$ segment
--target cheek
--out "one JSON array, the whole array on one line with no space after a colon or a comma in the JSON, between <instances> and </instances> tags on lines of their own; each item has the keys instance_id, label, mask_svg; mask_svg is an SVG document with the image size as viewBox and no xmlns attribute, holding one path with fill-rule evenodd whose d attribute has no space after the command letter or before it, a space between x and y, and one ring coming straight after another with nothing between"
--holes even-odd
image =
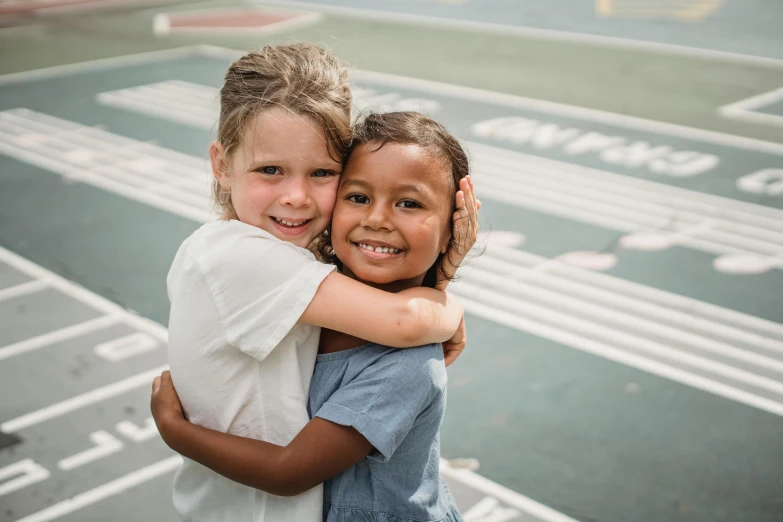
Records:
<instances>
[{"instance_id":1,"label":"cheek","mask_svg":"<svg viewBox=\"0 0 783 522\"><path fill-rule=\"evenodd\" d=\"M337 189L340 181L337 178L334 182L323 186L316 187L313 192L316 201L321 215L327 217L331 218L335 209L337 193Z\"/></svg>"}]
</instances>

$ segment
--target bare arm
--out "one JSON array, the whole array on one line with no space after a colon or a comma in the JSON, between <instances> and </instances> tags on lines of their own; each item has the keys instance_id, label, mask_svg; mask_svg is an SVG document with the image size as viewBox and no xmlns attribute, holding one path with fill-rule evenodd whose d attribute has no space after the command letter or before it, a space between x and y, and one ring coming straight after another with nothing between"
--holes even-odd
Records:
<instances>
[{"instance_id":1,"label":"bare arm","mask_svg":"<svg viewBox=\"0 0 783 522\"><path fill-rule=\"evenodd\" d=\"M353 428L340 425L318 418L312 419L287 446L279 446L268 442L231 435L192 424L184 418L181 406L168 370L154 381L151 409L159 431L165 442L175 451L236 482L280 496L291 496L303 493L366 457L374 449L367 439Z\"/></svg>"},{"instance_id":2,"label":"bare arm","mask_svg":"<svg viewBox=\"0 0 783 522\"><path fill-rule=\"evenodd\" d=\"M322 283L299 321L324 327L384 345L401 348L437 342L448 342L452 357L447 357L447 365L454 361L464 346L464 328L462 307L454 298L436 290L425 288L408 289L397 294L392 294L378 290L337 274L329 274ZM460 186L455 198L455 212L453 216L453 235L455 242L447 255L444 265L447 277L438 282L438 290L444 290L457 268L476 241L478 228L477 214L481 203L476 200L472 182L468 176L460 181ZM462 340L456 342L455 334Z\"/></svg>"},{"instance_id":3,"label":"bare arm","mask_svg":"<svg viewBox=\"0 0 783 522\"><path fill-rule=\"evenodd\" d=\"M384 292L337 273L332 273L326 277L301 317L300 322L328 328L388 346L401 348L445 341L451 337L459 326L463 313L462 305L452 296L442 291L423 287L408 289L398 293Z\"/></svg>"}]
</instances>

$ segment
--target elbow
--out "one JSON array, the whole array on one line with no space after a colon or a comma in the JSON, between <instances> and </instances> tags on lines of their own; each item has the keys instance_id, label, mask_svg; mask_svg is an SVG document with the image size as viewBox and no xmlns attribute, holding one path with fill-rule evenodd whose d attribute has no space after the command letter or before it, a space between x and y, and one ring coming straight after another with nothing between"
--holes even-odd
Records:
<instances>
[{"instance_id":1,"label":"elbow","mask_svg":"<svg viewBox=\"0 0 783 522\"><path fill-rule=\"evenodd\" d=\"M266 487L256 487L274 495L286 497L291 497L299 495L311 489L320 483L310 476L308 472L310 468L298 464L295 459L288 460L291 454L286 451L283 456L278 462L278 470L273 484L266 484Z\"/></svg>"},{"instance_id":2,"label":"elbow","mask_svg":"<svg viewBox=\"0 0 783 522\"><path fill-rule=\"evenodd\" d=\"M431 334L432 323L425 318L420 303L414 301L408 303L405 312L398 321L397 328L396 338L394 342L388 344L396 348L403 348L425 344L429 341L428 334Z\"/></svg>"}]
</instances>

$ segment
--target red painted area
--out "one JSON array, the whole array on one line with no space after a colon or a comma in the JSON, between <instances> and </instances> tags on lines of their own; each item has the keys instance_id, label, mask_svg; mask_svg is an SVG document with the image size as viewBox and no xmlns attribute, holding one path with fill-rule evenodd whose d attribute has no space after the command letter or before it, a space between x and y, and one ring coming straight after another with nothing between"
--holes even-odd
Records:
<instances>
[{"instance_id":1,"label":"red painted area","mask_svg":"<svg viewBox=\"0 0 783 522\"><path fill-rule=\"evenodd\" d=\"M103 2L107 3L111 0L39 0L7 1L0 2L0 15L6 15L31 13L41 9L72 6L76 5Z\"/></svg>"},{"instance_id":2,"label":"red painted area","mask_svg":"<svg viewBox=\"0 0 783 522\"><path fill-rule=\"evenodd\" d=\"M155 0L0 0L0 16L7 16L27 14L34 14L39 11L74 8L108 8L113 7L131 5L135 3L150 3Z\"/></svg>"},{"instance_id":3,"label":"red painted area","mask_svg":"<svg viewBox=\"0 0 783 522\"><path fill-rule=\"evenodd\" d=\"M258 28L297 18L302 15L275 13L267 13L255 10L220 12L178 15L173 13L168 15L171 29L226 28Z\"/></svg>"}]
</instances>

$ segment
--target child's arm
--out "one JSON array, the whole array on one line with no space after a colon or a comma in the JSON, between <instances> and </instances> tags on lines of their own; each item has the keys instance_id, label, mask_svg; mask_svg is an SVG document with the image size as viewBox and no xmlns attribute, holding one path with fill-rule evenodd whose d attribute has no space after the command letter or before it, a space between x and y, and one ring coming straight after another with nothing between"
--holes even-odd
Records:
<instances>
[{"instance_id":1,"label":"child's arm","mask_svg":"<svg viewBox=\"0 0 783 522\"><path fill-rule=\"evenodd\" d=\"M395 294L384 292L336 273L332 273L325 278L301 318L300 322L328 328L384 345L401 348L445 341L456 346L455 333L464 339L463 311L461 305L443 291L459 265L475 243L477 234L477 213L481 203L476 201L472 183L468 177L460 180L460 189L456 195L456 210L453 216L453 235L456 241L444 265L448 277L438 283L439 290L424 288L409 289ZM447 361L448 365L457 357L459 350Z\"/></svg>"},{"instance_id":2,"label":"child's arm","mask_svg":"<svg viewBox=\"0 0 783 522\"><path fill-rule=\"evenodd\" d=\"M240 437L212 430L192 424L185 419L169 371L154 380L151 408L159 431L165 442L175 451L236 482L280 496L291 496L301 494L361 460L373 451L372 445L354 428L341 425L316 417L285 447L258 440Z\"/></svg>"}]
</instances>

